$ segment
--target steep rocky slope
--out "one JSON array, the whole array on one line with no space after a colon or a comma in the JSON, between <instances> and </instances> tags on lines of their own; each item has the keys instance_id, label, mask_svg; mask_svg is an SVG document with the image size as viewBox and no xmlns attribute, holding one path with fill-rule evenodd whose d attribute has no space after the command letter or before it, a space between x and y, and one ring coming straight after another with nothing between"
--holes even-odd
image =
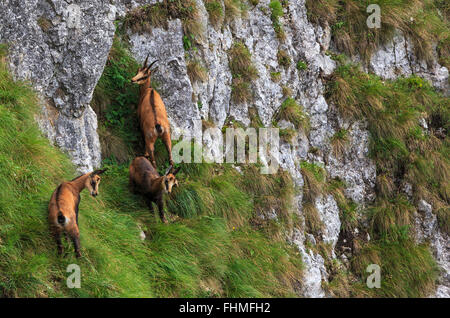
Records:
<instances>
[{"instance_id":1,"label":"steep rocky slope","mask_svg":"<svg viewBox=\"0 0 450 318\"><path fill-rule=\"evenodd\" d=\"M281 142L279 158L281 167L289 172L299 190L295 198L300 225L287 234L286 239L296 245L302 253L305 267L301 296L322 297L330 294L323 282L331 282L330 263L336 262L348 269L347 257L340 247L347 245L343 234L342 201L325 190L310 196L314 176L324 170L327 180L338 179L345 185L342 190L346 201L355 206L358 223L347 236L360 238L365 243L370 241L364 209L372 204L376 199L377 167L369 155L370 135L365 120L352 120L342 114L337 107L326 98L326 83L338 66L339 47L332 40L332 27L327 24L317 24L310 21L305 0L283 1L249 1L242 10L242 1L187 1L195 7L195 12L164 16L169 22L163 23L157 19L146 23L147 14L156 14L159 1L81 1L37 0L20 6L18 1L5 1L0 4L0 42L9 43L9 66L18 79L30 79L42 96L43 111L38 121L49 139L68 152L80 171L86 171L101 164L101 152L97 130L97 116L89 105L96 84L102 73L114 36L116 19L122 37L129 42L130 53L140 63L150 53L150 60L160 60L160 67L154 77L167 108L173 129L177 132L185 132L193 128L195 120L202 120L221 129L236 124L246 127L257 125L269 127L275 124L281 128L295 130L293 138ZM431 81L433 85L445 94L449 92L448 69L438 64L436 51L431 62L416 58L412 41L398 30L391 40L379 46L361 68L387 79L415 74ZM418 242L430 240L440 267L444 269L437 295L448 297L448 235L440 230L431 203L421 200L416 218ZM251 63L257 74L246 83L237 82L232 65L232 49L243 44L251 57ZM299 126L277 117L287 98L294 99L308 118L309 124ZM345 132L346 140L344 151L338 152L333 141L340 132ZM237 93L244 83L251 87L251 96L236 98ZM314 231L310 219L316 212L321 229ZM218 19L214 20L212 2L220 4ZM208 147L218 147L219 141L207 140ZM156 5L154 10L140 8L142 4ZM353 61L363 61L358 55L352 57ZM197 68L196 77L192 68Z\"/></svg>"}]
</instances>

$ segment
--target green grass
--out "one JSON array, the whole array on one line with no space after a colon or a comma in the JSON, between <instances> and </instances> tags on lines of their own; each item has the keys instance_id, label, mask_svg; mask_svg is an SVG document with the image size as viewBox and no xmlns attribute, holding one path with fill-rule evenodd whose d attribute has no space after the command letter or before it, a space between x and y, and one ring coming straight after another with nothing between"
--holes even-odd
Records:
<instances>
[{"instance_id":1,"label":"green grass","mask_svg":"<svg viewBox=\"0 0 450 318\"><path fill-rule=\"evenodd\" d=\"M288 68L291 64L292 62L290 57L288 53L284 50L279 50L277 54L277 58L279 65L283 66L284 68Z\"/></svg>"},{"instance_id":2,"label":"green grass","mask_svg":"<svg viewBox=\"0 0 450 318\"><path fill-rule=\"evenodd\" d=\"M344 129L339 129L331 138L331 143L333 154L336 158L341 158L349 142L348 130Z\"/></svg>"},{"instance_id":3,"label":"green grass","mask_svg":"<svg viewBox=\"0 0 450 318\"><path fill-rule=\"evenodd\" d=\"M342 115L351 120L366 120L370 134L370 156L376 164L377 168L376 190L377 198L363 213L368 217L371 242L366 242L358 238L353 238L353 245L357 247L351 260L353 272L360 279L355 283L350 283L351 295L370 297L427 297L433 290L437 273L436 264L427 245L414 245L411 234L414 224L414 216L418 200L423 199L432 204L433 210L437 213L440 228L448 233L449 197L448 185L449 162L448 156L449 148L448 133L449 99L439 93L426 81L418 77L400 78L394 81L385 81L374 75L363 73L357 65L342 64L342 59L332 79L328 82L326 96L328 101L335 104ZM341 211L343 228L347 234L357 226L361 226L355 218L355 209L343 196L340 184L334 184L330 189L337 201ZM365 289L365 266L372 263L382 266L382 288L369 290ZM402 181L408 181L413 187L413 195L412 202L406 199L401 188ZM332 143L346 141L346 132L341 130L332 139ZM343 288L338 284L346 284L350 282L338 275L340 280L330 285L339 292ZM425 118L430 130L426 133L419 124L421 118Z\"/></svg>"},{"instance_id":4,"label":"green grass","mask_svg":"<svg viewBox=\"0 0 450 318\"><path fill-rule=\"evenodd\" d=\"M283 120L289 121L294 125L296 129L301 129L305 132L309 130L309 119L303 110L303 109L293 98L289 97L282 103L282 105L274 116L274 120L278 121Z\"/></svg>"},{"instance_id":5,"label":"green grass","mask_svg":"<svg viewBox=\"0 0 450 318\"><path fill-rule=\"evenodd\" d=\"M378 241L368 244L363 248L358 257L352 260L352 269L358 276L364 279L368 276L366 269L369 264L378 264L381 268L381 288L368 289L365 285L365 281L355 284L351 293L355 296L378 297L423 297L432 293L435 289L435 282L438 272L435 261L429 251L429 247L425 245L416 245L410 240L406 238L401 238L395 241Z\"/></svg>"},{"instance_id":6,"label":"green grass","mask_svg":"<svg viewBox=\"0 0 450 318\"><path fill-rule=\"evenodd\" d=\"M162 28L167 29L169 20L180 19L183 26L184 37L195 43L202 38L202 34L205 28L200 24L199 12L195 1L191 0L165 0L152 5L146 5L138 7L132 10L123 18L122 33L126 34L126 30L130 29L134 32L142 33L143 32L151 33L153 27Z\"/></svg>"},{"instance_id":7,"label":"green grass","mask_svg":"<svg viewBox=\"0 0 450 318\"><path fill-rule=\"evenodd\" d=\"M225 12L225 16L227 21L229 22L236 18L240 17L241 18L245 18L247 15L248 8L245 0L224 0Z\"/></svg>"},{"instance_id":8,"label":"green grass","mask_svg":"<svg viewBox=\"0 0 450 318\"><path fill-rule=\"evenodd\" d=\"M271 18L273 25L275 31L279 40L284 41L286 37L285 32L281 23L280 18L281 17L283 17L283 8L282 3L278 0L273 0L269 3L269 7L271 10Z\"/></svg>"},{"instance_id":9,"label":"green grass","mask_svg":"<svg viewBox=\"0 0 450 318\"><path fill-rule=\"evenodd\" d=\"M308 67L307 63L301 60L299 60L296 65L297 70L301 72L302 71L306 70Z\"/></svg>"},{"instance_id":10,"label":"green grass","mask_svg":"<svg viewBox=\"0 0 450 318\"><path fill-rule=\"evenodd\" d=\"M133 149L139 148L141 141L139 137L138 124L136 117L136 113L139 94L139 87L131 83L130 79L134 77L139 66L137 62L132 58L125 43L120 37L116 35L103 73L94 91L92 102L91 104L98 117L99 125L98 131L100 139L103 157L116 160L119 163L127 162L133 155ZM151 84L156 87L156 83Z\"/></svg>"},{"instance_id":11,"label":"green grass","mask_svg":"<svg viewBox=\"0 0 450 318\"><path fill-rule=\"evenodd\" d=\"M222 5L220 1L212 0L205 0L204 3L205 3L205 7L208 13L210 22L214 27L218 27L222 24L224 15L224 11Z\"/></svg>"},{"instance_id":12,"label":"green grass","mask_svg":"<svg viewBox=\"0 0 450 318\"><path fill-rule=\"evenodd\" d=\"M379 0L371 1L370 4L379 4L382 16L380 29L368 29L366 22L368 15L366 11L368 3L364 1L346 0L342 1L332 0L307 0L308 17L313 23L328 24L332 29L332 36L338 50L350 56L360 54L366 61L380 44L391 40L395 29L401 30L405 34L413 41L416 56L430 62L433 58L433 44L438 42L438 51L440 60L444 65L448 65L448 56L450 45L450 28L448 14L448 5L439 0L398 0L394 1L388 0Z\"/></svg>"},{"instance_id":13,"label":"green grass","mask_svg":"<svg viewBox=\"0 0 450 318\"><path fill-rule=\"evenodd\" d=\"M231 49L228 52L230 60L230 69L233 77L232 86L232 100L237 103L243 103L253 101L253 94L251 88L252 82L258 78L258 72L252 62L250 52L243 42L235 42Z\"/></svg>"},{"instance_id":14,"label":"green grass","mask_svg":"<svg viewBox=\"0 0 450 318\"><path fill-rule=\"evenodd\" d=\"M0 296L19 297L276 297L295 296L295 287L301 279L301 257L295 249L287 244L282 232L288 225L292 215L289 204L294 190L288 175L279 174L268 176L259 174L257 167L245 166L243 176L230 166L218 166L203 164L182 165L182 170L179 174L180 186L172 195L167 208L172 220L168 225L162 224L157 214L150 214L142 199L128 192L128 163L118 165L113 158L106 160L103 165L109 168L100 186L100 195L95 199L84 192L81 197L80 223L82 259L75 259L72 246L64 241L67 253L63 259L57 256L55 244L51 238L47 223L47 207L51 194L60 182L75 177L74 168L66 156L52 146L40 133L33 119L38 109L34 93L27 84L13 81L2 60L0 64L0 202ZM80 264L82 274L81 289L67 289L66 284L66 266L72 263ZM280 219L269 224L256 216L268 201L280 210ZM141 242L139 235L141 229L147 233L147 239ZM157 142L157 153L164 153L162 142ZM160 155L158 162L162 169L161 161L167 161Z\"/></svg>"}]
</instances>

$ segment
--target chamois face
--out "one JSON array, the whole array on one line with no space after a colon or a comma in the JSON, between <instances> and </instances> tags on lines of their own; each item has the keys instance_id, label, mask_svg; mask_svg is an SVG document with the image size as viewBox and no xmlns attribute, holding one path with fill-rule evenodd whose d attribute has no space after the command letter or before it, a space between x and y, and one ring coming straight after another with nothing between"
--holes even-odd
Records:
<instances>
[{"instance_id":1,"label":"chamois face","mask_svg":"<svg viewBox=\"0 0 450 318\"><path fill-rule=\"evenodd\" d=\"M163 186L164 192L169 193L169 195L172 191L172 188L178 186L178 182L176 179L175 175L171 173L170 173L166 175L164 179Z\"/></svg>"},{"instance_id":2,"label":"chamois face","mask_svg":"<svg viewBox=\"0 0 450 318\"><path fill-rule=\"evenodd\" d=\"M131 80L132 83L135 83L141 85L147 82L147 81L150 77L153 70L151 69L153 65L157 62L157 60L153 62L149 65L147 67L148 55L142 67L138 69L137 73Z\"/></svg>"},{"instance_id":3,"label":"chamois face","mask_svg":"<svg viewBox=\"0 0 450 318\"><path fill-rule=\"evenodd\" d=\"M99 191L98 192L99 186L99 182L100 184L101 178L97 175L92 175L94 176L90 176L86 181L86 186L92 196L95 197L98 195Z\"/></svg>"},{"instance_id":4,"label":"chamois face","mask_svg":"<svg viewBox=\"0 0 450 318\"><path fill-rule=\"evenodd\" d=\"M135 83L141 85L145 83L150 76L151 75L151 71L146 67L145 66L143 67L138 69L138 71L136 75L131 80L132 83Z\"/></svg>"},{"instance_id":5,"label":"chamois face","mask_svg":"<svg viewBox=\"0 0 450 318\"><path fill-rule=\"evenodd\" d=\"M89 177L86 179L86 183L85 185L89 192L93 197L96 197L98 195L99 191L98 192L99 186L99 182L100 184L101 179L99 175L105 172L108 169L105 169L101 170L97 170L91 173Z\"/></svg>"}]
</instances>

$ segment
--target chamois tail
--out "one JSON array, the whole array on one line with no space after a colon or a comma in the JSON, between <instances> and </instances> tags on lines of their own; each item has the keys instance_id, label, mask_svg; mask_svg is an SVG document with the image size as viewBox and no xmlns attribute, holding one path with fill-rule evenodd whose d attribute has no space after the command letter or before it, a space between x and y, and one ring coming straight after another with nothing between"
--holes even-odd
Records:
<instances>
[{"instance_id":1,"label":"chamois tail","mask_svg":"<svg viewBox=\"0 0 450 318\"><path fill-rule=\"evenodd\" d=\"M163 132L162 128L160 124L156 124L155 127L158 133L161 134Z\"/></svg>"},{"instance_id":2,"label":"chamois tail","mask_svg":"<svg viewBox=\"0 0 450 318\"><path fill-rule=\"evenodd\" d=\"M62 226L64 226L68 223L68 219L64 216L60 209L58 201L59 199L61 188L62 185L59 185L56 192L56 197L55 199L57 208L58 208L57 222Z\"/></svg>"},{"instance_id":3,"label":"chamois tail","mask_svg":"<svg viewBox=\"0 0 450 318\"><path fill-rule=\"evenodd\" d=\"M67 221L66 217L63 215L61 211L60 210L57 216L57 220L58 224L62 225L60 226L65 226Z\"/></svg>"}]
</instances>

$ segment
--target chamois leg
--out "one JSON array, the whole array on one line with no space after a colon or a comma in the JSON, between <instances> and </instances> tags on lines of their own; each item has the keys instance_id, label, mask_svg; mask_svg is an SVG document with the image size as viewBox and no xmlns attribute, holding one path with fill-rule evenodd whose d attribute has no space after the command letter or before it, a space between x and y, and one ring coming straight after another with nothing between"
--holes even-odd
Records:
<instances>
[{"instance_id":1,"label":"chamois leg","mask_svg":"<svg viewBox=\"0 0 450 318\"><path fill-rule=\"evenodd\" d=\"M69 234L72 240L74 246L75 252L75 254L77 258L81 257L80 247L80 243L79 232L78 228L74 228L73 230L69 232Z\"/></svg>"},{"instance_id":2,"label":"chamois leg","mask_svg":"<svg viewBox=\"0 0 450 318\"><path fill-rule=\"evenodd\" d=\"M173 162L171 148L172 148L170 134L167 132L165 132L162 137L162 140L165 145L166 149L168 153L169 159L169 164L173 166L174 163Z\"/></svg>"},{"instance_id":3,"label":"chamois leg","mask_svg":"<svg viewBox=\"0 0 450 318\"><path fill-rule=\"evenodd\" d=\"M146 145L146 153L144 156L149 159L150 163L151 162L155 169L157 169L156 163L154 155L154 142L152 143L147 142Z\"/></svg>"},{"instance_id":4,"label":"chamois leg","mask_svg":"<svg viewBox=\"0 0 450 318\"><path fill-rule=\"evenodd\" d=\"M136 189L136 185L134 181L130 175L129 182L129 188L132 193L135 194L137 193Z\"/></svg>"},{"instance_id":5,"label":"chamois leg","mask_svg":"<svg viewBox=\"0 0 450 318\"><path fill-rule=\"evenodd\" d=\"M58 229L59 228L54 228L53 231L53 236L55 240L57 245L57 249L58 255L62 255L63 251L63 247L61 238L62 230Z\"/></svg>"},{"instance_id":6,"label":"chamois leg","mask_svg":"<svg viewBox=\"0 0 450 318\"><path fill-rule=\"evenodd\" d=\"M154 212L153 203L152 205L153 201L153 200L147 197L145 197L145 201L150 211L150 213L153 213Z\"/></svg>"},{"instance_id":7,"label":"chamois leg","mask_svg":"<svg viewBox=\"0 0 450 318\"><path fill-rule=\"evenodd\" d=\"M162 195L159 199L158 197L157 203L160 216L161 219L163 223L168 223L167 219L165 218L164 211L164 203Z\"/></svg>"}]
</instances>

